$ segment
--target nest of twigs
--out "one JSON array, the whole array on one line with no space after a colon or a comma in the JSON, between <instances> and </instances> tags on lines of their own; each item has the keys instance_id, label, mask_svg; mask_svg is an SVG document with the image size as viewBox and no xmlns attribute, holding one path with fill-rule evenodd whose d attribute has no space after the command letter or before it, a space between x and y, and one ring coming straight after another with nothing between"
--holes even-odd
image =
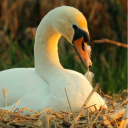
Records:
<instances>
[{"instance_id":1,"label":"nest of twigs","mask_svg":"<svg viewBox=\"0 0 128 128\"><path fill-rule=\"evenodd\" d=\"M69 128L67 127L74 128L126 128L127 126L127 120L128 112L125 112L127 104L127 94L128 90L124 90L120 95L114 94L113 96L105 95L100 89L100 92L101 96L105 99L106 105L107 103L108 109L106 110L104 110L102 106L101 106L100 110L95 109L95 110L93 113L90 109L90 107L95 107L95 104L87 108L86 109L86 104L89 100L90 99L92 94L96 91L95 87L94 89L87 99L79 112L72 112L74 113L68 112L57 112L53 109L52 108L48 109L44 109L44 111L40 112L35 112L26 108L24 108L21 110L16 109L15 112L13 112L9 110L1 110L0 108L0 128ZM22 113L25 109L34 113L33 115L22 115ZM83 114L83 110L87 109L87 113L85 114ZM124 124L125 126L125 127L123 126Z\"/></svg>"}]
</instances>

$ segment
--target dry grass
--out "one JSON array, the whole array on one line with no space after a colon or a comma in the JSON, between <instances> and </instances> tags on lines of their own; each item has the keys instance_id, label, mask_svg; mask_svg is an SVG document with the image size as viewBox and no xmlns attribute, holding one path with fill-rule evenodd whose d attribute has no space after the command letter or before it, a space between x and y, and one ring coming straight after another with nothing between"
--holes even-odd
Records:
<instances>
[{"instance_id":1,"label":"dry grass","mask_svg":"<svg viewBox=\"0 0 128 128\"><path fill-rule=\"evenodd\" d=\"M19 112L17 108L14 113L8 110L0 110L0 127L5 128L3 127L10 128L34 128L62 128L71 127L71 126L76 118L78 117L79 113L80 112L69 113L71 112L57 112L53 109L44 109L44 111L38 113L28 109L29 108L24 108L21 110ZM106 95L100 90L101 95L105 100L108 107L108 109L106 110L101 106L100 110L97 110L97 109L93 112L91 112L90 108L91 107L93 107L97 108L93 105L84 109L88 110L86 114L81 114L76 122L75 128L118 128L120 125L124 114L128 99L127 100L127 96L128 90L124 90L120 95L115 94L112 96ZM25 110L30 111L34 113L33 115L22 115L22 112Z\"/></svg>"},{"instance_id":2,"label":"dry grass","mask_svg":"<svg viewBox=\"0 0 128 128\"><path fill-rule=\"evenodd\" d=\"M86 17L88 20L89 24L91 23L90 27L93 31L93 34L91 34L91 39L97 38L100 35L96 33L100 33L101 38L102 37L106 36L105 35L104 29L100 28L104 28L104 24L107 28L108 34L108 36L114 40L118 40L120 42L124 41L122 36L127 34L126 28L127 22L124 21L124 25L120 26L122 31L120 33L120 29L117 25L118 25L118 21L120 23L122 19L118 17L118 12L120 17L122 15L119 13L123 13L123 15L126 15L127 8L125 0L117 0L119 1L114 0L109 2L101 0L78 0L80 1L74 0L35 0L37 1L31 0L4 0L5 1L0 1L0 31L3 31L7 33L10 32L11 36L11 38L16 40L24 35L24 30L28 28L29 27L37 27L40 21L50 10L59 6L65 5L72 6L79 9ZM117 24L112 22L116 19ZM123 20L126 20L123 16ZM113 6L115 6L114 10ZM115 18L114 20L111 18ZM119 36L121 37L116 37Z\"/></svg>"}]
</instances>

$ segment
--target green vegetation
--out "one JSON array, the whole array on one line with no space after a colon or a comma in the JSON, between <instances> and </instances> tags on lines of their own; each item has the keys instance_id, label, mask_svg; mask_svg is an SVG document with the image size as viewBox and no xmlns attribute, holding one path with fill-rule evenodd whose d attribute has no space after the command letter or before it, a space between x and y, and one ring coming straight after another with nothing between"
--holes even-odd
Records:
<instances>
[{"instance_id":1,"label":"green vegetation","mask_svg":"<svg viewBox=\"0 0 128 128\"><path fill-rule=\"evenodd\" d=\"M122 48L118 47L108 44L98 44L93 48L95 49L99 49L100 45L103 45L102 48L98 54L95 54L92 49L92 58L93 65L91 69L89 70L93 72L95 76L93 80L93 85L95 85L97 83L99 83L104 92L107 93L111 94L114 93L120 93L125 87L126 89L127 81L127 53L126 55L127 50L126 48ZM8 56L8 61L6 62L3 61L4 56L0 58L0 70L8 69L12 68L21 67L33 67L34 65L34 58L33 54L34 40L33 43L30 45L24 45L24 48L19 47L17 44L10 39L10 47L7 48L9 49L5 49L6 53L10 56ZM82 73L83 74L85 74L86 70L86 68L82 61L79 58L77 54L73 48L71 44L70 44L65 41L64 46L67 47L67 50L63 50L62 45L61 47L62 42L61 41L59 47L60 61L64 67L65 68L75 70ZM121 49L121 53L120 51Z\"/></svg>"},{"instance_id":2,"label":"green vegetation","mask_svg":"<svg viewBox=\"0 0 128 128\"><path fill-rule=\"evenodd\" d=\"M116 93L120 93L123 89L127 88L127 48L120 47L110 44L105 43L99 44L94 43L94 40L98 40L102 38L106 38L117 41L123 43L127 43L127 32L126 28L127 24L126 17L127 8L127 4L125 0L118 0L109 1L99 0L95 2L89 0L76 2L71 0L64 0L63 2L68 5L78 8L86 17L88 21L88 25L91 39L89 43L92 48L92 59L93 65L90 70L94 73L93 85L95 86L96 83L99 83L102 90L106 93L111 94ZM56 1L46 0L49 2L47 3L42 0L32 1L31 0L31 4L28 0L24 1L20 1L18 2L15 0L14 1L4 0L8 2L0 2L0 71L7 69L19 67L34 67L34 58L33 54L34 42L34 36L30 35L33 33L33 28L37 27L42 17L50 10L58 6L63 5L63 3ZM60 61L64 68L75 70L85 75L86 68L78 57L76 52L74 51L72 46L64 39L62 39L59 44L59 51ZM8 6L5 5L8 4Z\"/></svg>"},{"instance_id":3,"label":"green vegetation","mask_svg":"<svg viewBox=\"0 0 128 128\"><path fill-rule=\"evenodd\" d=\"M93 63L93 65L90 70L91 71L94 73L93 85L95 86L96 83L98 83L101 85L101 89L106 93L109 94L120 93L123 89L127 88L127 49L118 47L108 44L98 44L92 49L92 54L91 58ZM85 74L86 70L87 70L85 66L81 61L74 59L76 56L76 52L67 52L68 50L64 52L62 49L60 53L60 60L62 64L65 68L75 70L82 73L83 74ZM93 51L94 49L98 50L101 46L99 45L103 45L98 54L95 54ZM71 45L66 43L65 42L66 47L67 45L69 49L73 49ZM120 50L122 52L119 54ZM61 47L60 48L61 50Z\"/></svg>"}]
</instances>

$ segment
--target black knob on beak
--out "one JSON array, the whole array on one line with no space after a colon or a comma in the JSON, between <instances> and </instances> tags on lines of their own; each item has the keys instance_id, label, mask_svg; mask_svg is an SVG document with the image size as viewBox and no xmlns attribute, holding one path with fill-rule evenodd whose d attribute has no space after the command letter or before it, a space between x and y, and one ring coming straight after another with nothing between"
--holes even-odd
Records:
<instances>
[{"instance_id":1,"label":"black knob on beak","mask_svg":"<svg viewBox=\"0 0 128 128\"><path fill-rule=\"evenodd\" d=\"M91 64L89 67L89 70L92 66Z\"/></svg>"}]
</instances>

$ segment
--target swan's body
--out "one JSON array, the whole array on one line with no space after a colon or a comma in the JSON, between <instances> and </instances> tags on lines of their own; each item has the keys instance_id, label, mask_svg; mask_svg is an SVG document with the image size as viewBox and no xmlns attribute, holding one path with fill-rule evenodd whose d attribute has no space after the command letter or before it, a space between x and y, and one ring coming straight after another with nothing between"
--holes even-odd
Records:
<instances>
[{"instance_id":1,"label":"swan's body","mask_svg":"<svg viewBox=\"0 0 128 128\"><path fill-rule=\"evenodd\" d=\"M35 40L34 54L35 56L35 68L19 68L6 70L0 72L0 87L4 86L3 87L7 89L8 108L12 108L19 98L21 98L20 103L16 106L19 108L27 107L28 108L36 111L40 110L41 111L45 108L53 108L58 111L62 110L63 111L67 111L69 107L65 92L65 88L66 88L72 109L75 111L80 109L88 95L92 91L92 87L85 77L81 74L77 72L69 70L64 69L61 65L59 61L57 45L59 39L61 35L65 36L68 41L72 42L74 31L71 24L74 24L84 31L88 32L86 20L82 14L76 9L71 7L63 6L64 7L59 7L49 12L42 20L40 24L37 29ZM100 105L105 105L104 101L96 92L89 101L88 106L95 104L97 104L97 108L99 109ZM5 103L4 102L4 98L2 93L2 89L0 89L0 107L3 108ZM85 63L88 65L88 62Z\"/></svg>"}]
</instances>

